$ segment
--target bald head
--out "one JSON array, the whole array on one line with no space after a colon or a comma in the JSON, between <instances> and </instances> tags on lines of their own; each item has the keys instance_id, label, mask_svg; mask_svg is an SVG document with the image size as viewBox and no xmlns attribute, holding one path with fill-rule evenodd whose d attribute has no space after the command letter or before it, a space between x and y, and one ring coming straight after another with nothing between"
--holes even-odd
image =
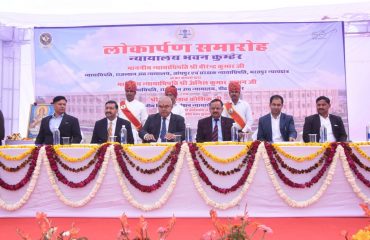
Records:
<instances>
[{"instance_id":1,"label":"bald head","mask_svg":"<svg viewBox=\"0 0 370 240\"><path fill-rule=\"evenodd\" d=\"M158 107L159 113L161 116L162 117L168 117L171 112L172 108L172 102L170 97L166 96L161 96L159 99L158 103Z\"/></svg>"}]
</instances>

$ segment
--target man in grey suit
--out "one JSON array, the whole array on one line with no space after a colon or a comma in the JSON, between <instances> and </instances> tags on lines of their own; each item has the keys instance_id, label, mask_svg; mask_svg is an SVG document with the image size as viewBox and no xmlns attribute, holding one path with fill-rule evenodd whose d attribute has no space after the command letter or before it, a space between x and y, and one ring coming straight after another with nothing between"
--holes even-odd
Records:
<instances>
[{"instance_id":1,"label":"man in grey suit","mask_svg":"<svg viewBox=\"0 0 370 240\"><path fill-rule=\"evenodd\" d=\"M264 116L259 119L257 139L261 141L275 142L290 141L294 141L297 137L297 132L295 129L294 121L292 116L282 113L281 112L283 105L283 100L282 96L278 95L273 95L270 99L270 105L271 113Z\"/></svg>"},{"instance_id":2,"label":"man in grey suit","mask_svg":"<svg viewBox=\"0 0 370 240\"><path fill-rule=\"evenodd\" d=\"M159 113L153 114L149 116L145 123L144 127L139 131L139 135L143 142L174 142L177 135L181 135L181 140L185 140L185 121L183 117L179 115L171 113L172 107L173 105L171 99L167 96L162 96L158 102L158 107Z\"/></svg>"}]
</instances>

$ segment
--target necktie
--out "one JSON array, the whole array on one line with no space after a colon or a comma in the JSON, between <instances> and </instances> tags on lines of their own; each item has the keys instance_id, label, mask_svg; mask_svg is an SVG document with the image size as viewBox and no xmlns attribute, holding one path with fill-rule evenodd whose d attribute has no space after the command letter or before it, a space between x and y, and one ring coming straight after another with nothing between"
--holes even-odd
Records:
<instances>
[{"instance_id":1,"label":"necktie","mask_svg":"<svg viewBox=\"0 0 370 240\"><path fill-rule=\"evenodd\" d=\"M218 140L218 127L217 123L219 119L214 119L215 123L212 134L212 140L213 142L217 142Z\"/></svg>"},{"instance_id":2,"label":"necktie","mask_svg":"<svg viewBox=\"0 0 370 240\"><path fill-rule=\"evenodd\" d=\"M111 135L112 137L112 134L113 122L111 121L109 121L108 134L108 140Z\"/></svg>"},{"instance_id":3,"label":"necktie","mask_svg":"<svg viewBox=\"0 0 370 240\"><path fill-rule=\"evenodd\" d=\"M165 136L167 131L166 128L166 118L162 118L162 123L160 135L161 142L166 142Z\"/></svg>"}]
</instances>

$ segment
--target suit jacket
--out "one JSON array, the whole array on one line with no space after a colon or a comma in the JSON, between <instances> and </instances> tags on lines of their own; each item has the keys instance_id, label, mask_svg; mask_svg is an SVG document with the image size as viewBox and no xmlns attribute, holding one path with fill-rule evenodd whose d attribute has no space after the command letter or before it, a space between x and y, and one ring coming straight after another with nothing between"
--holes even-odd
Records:
<instances>
[{"instance_id":1,"label":"suit jacket","mask_svg":"<svg viewBox=\"0 0 370 240\"><path fill-rule=\"evenodd\" d=\"M297 138L297 132L295 128L294 121L292 116L287 114L281 113L280 118L280 130L282 137L284 141L289 141L289 137L291 137L295 139ZM271 114L266 114L268 115L263 116L259 119L258 130L257 139L261 141L266 141L271 142L273 141L272 136L272 125Z\"/></svg>"},{"instance_id":2,"label":"suit jacket","mask_svg":"<svg viewBox=\"0 0 370 240\"><path fill-rule=\"evenodd\" d=\"M64 114L61 123L59 127L60 135L61 139L63 137L70 137L70 142L73 143L80 143L82 139L79 123L78 119L70 115ZM50 120L52 117L51 115L42 119L39 132L35 142L37 144L53 144L53 135L50 129L49 124Z\"/></svg>"},{"instance_id":3,"label":"suit jacket","mask_svg":"<svg viewBox=\"0 0 370 240\"><path fill-rule=\"evenodd\" d=\"M304 142L309 142L309 134L317 134L317 136L316 140L319 141L320 137L320 129L321 125L320 118L319 114L315 114L305 118L305 120L303 130L303 138ZM341 117L335 115L329 114L329 118L331 123L332 131L333 129L333 134L337 142L342 142L347 141L347 136L342 119L341 118Z\"/></svg>"},{"instance_id":4,"label":"suit jacket","mask_svg":"<svg viewBox=\"0 0 370 240\"><path fill-rule=\"evenodd\" d=\"M199 142L208 142L212 141L212 131L213 133L212 124L212 118L211 116L206 118L201 119L198 121L197 132L196 141ZM223 141L231 141L231 128L234 121L233 119L225 117L221 117L221 128L223 139Z\"/></svg>"},{"instance_id":5,"label":"suit jacket","mask_svg":"<svg viewBox=\"0 0 370 240\"><path fill-rule=\"evenodd\" d=\"M144 127L139 131L139 135L142 140L143 138L143 142L149 142L144 140L144 138L145 134L149 133L154 135L155 139L158 139L159 137L162 119L159 113L157 113L149 116L145 123ZM185 121L183 117L179 115L171 113L170 121L169 124L167 132L172 133L176 135L181 135L181 139L184 140L185 138Z\"/></svg>"},{"instance_id":6,"label":"suit jacket","mask_svg":"<svg viewBox=\"0 0 370 240\"><path fill-rule=\"evenodd\" d=\"M2 112L0 109L0 147L2 144L2 140L4 139L5 135L4 118L4 117Z\"/></svg>"},{"instance_id":7,"label":"suit jacket","mask_svg":"<svg viewBox=\"0 0 370 240\"><path fill-rule=\"evenodd\" d=\"M101 144L107 142L108 138L108 123L107 118L103 118L102 120L96 121L93 132L91 143L96 143ZM121 118L117 117L116 128L115 126L114 136L117 136L118 143L119 142L121 141L120 136L120 131L123 125L126 127L127 131L127 143L132 144L134 144L133 134L132 132L131 123L128 121Z\"/></svg>"}]
</instances>

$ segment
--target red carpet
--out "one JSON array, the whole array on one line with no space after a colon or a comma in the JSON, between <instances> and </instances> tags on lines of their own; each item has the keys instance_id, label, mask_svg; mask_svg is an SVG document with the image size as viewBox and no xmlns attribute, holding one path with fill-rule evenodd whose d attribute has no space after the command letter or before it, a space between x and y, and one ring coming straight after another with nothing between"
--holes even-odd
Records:
<instances>
[{"instance_id":1,"label":"red carpet","mask_svg":"<svg viewBox=\"0 0 370 240\"><path fill-rule=\"evenodd\" d=\"M363 218L255 218L254 221L264 224L272 228L274 232L266 237L267 240L275 239L280 240L317 240L331 240L344 239L341 235L341 230L347 230L352 234L357 230L367 225L369 219ZM92 240L115 240L120 227L120 223L119 219L105 218L50 218L54 226L58 226L59 230L67 230L73 221L80 230L81 236L85 236ZM199 240L202 235L209 230L213 229L210 219L202 218L178 218L174 228L170 234L168 240ZM20 239L16 233L16 228L20 228L26 232L30 233L34 240L38 239L39 233L39 228L35 218L0 218L0 240L7 240ZM153 240L158 239L156 231L159 226L166 226L168 219L147 219L149 226L149 231ZM134 232L139 219L129 219L131 232Z\"/></svg>"}]
</instances>

